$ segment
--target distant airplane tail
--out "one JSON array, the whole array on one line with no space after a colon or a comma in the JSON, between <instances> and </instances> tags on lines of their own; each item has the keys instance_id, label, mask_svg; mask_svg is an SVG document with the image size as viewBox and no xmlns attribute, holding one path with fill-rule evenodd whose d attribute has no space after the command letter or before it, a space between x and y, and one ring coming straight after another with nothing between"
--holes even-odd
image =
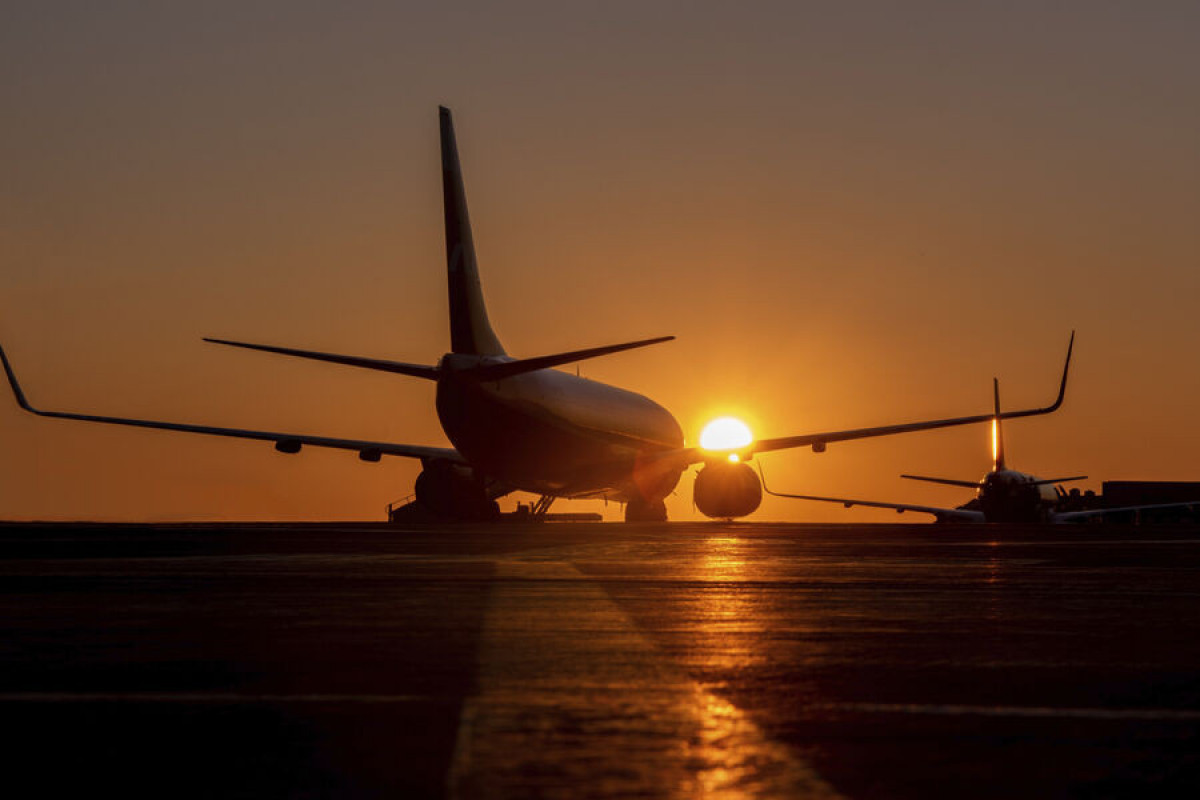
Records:
<instances>
[{"instance_id":1,"label":"distant airplane tail","mask_svg":"<svg viewBox=\"0 0 1200 800\"><path fill-rule=\"evenodd\" d=\"M507 354L490 325L482 293L451 113L447 107L439 107L448 285L452 353L495 356Z\"/></svg>"},{"instance_id":2,"label":"distant airplane tail","mask_svg":"<svg viewBox=\"0 0 1200 800\"><path fill-rule=\"evenodd\" d=\"M1002 416L999 397L998 379L993 378L994 398L994 411L992 419L992 437L993 471L1006 470L1001 424ZM979 488L983 482L904 474L902 478L927 482L971 488ZM1065 370L1063 383L1065 387Z\"/></svg>"},{"instance_id":3,"label":"distant airplane tail","mask_svg":"<svg viewBox=\"0 0 1200 800\"><path fill-rule=\"evenodd\" d=\"M993 471L1001 471L1006 469L1001 422L1001 415L998 382L998 378L994 378L994 414L992 426Z\"/></svg>"},{"instance_id":4,"label":"distant airplane tail","mask_svg":"<svg viewBox=\"0 0 1200 800\"><path fill-rule=\"evenodd\" d=\"M1004 416L1001 412L999 396L998 379L994 378L994 411L992 424L993 472L1003 471L1007 469L1006 465L1001 422ZM977 488L983 485L983 481L970 481L904 474L902 478L935 483L973 488ZM1029 479L1023 484L1031 486L1047 485L1086 479L1086 475L1048 479ZM1063 383L1065 388L1065 369Z\"/></svg>"}]
</instances>

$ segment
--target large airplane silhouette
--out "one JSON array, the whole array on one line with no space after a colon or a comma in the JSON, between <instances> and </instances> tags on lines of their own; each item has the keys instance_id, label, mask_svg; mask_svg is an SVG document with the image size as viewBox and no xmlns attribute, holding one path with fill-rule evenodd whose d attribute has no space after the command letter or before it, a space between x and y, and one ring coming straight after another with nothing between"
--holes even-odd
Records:
<instances>
[{"instance_id":1,"label":"large airplane silhouette","mask_svg":"<svg viewBox=\"0 0 1200 800\"><path fill-rule=\"evenodd\" d=\"M1120 513L1132 513L1149 510L1190 509L1200 505L1196 503L1155 504L1070 511L1059 511L1060 501L1064 496L1059 484L1087 479L1083 476L1042 479L1030 474L1007 468L1001 420L998 381L994 379L994 409L992 435L993 468L978 481L911 475L901 475L905 479L976 489L976 500L961 507L950 508L912 504L783 493L770 490L763 480L765 491L773 496L842 504L846 507L861 506L931 514L940 522L1037 523L1054 523L1077 522Z\"/></svg>"},{"instance_id":2,"label":"large airplane silhouette","mask_svg":"<svg viewBox=\"0 0 1200 800\"><path fill-rule=\"evenodd\" d=\"M305 446L355 450L363 461L376 462L386 455L420 459L423 468L415 483L416 503L439 518L472 520L494 518L499 513L495 499L516 490L540 494L543 511L554 497L605 497L624 503L626 521L665 521L665 501L689 466L703 464L694 486L695 505L710 518L734 518L750 514L761 504L762 484L746 462L757 453L807 446L821 453L828 443L985 422L993 418L986 414L758 440L720 452L685 445L680 425L666 409L642 395L552 369L562 365L673 339L669 336L523 359L510 358L491 326L484 303L451 113L439 108L451 348L434 366L208 338L213 343L427 379L436 383L436 411L451 448L242 429L35 409L28 401L2 348L0 358L20 407L41 416L274 442L277 451L296 454ZM1058 410L1064 398L1071 351L1070 344L1057 397L1050 406L1003 413L1005 419L1045 414Z\"/></svg>"}]
</instances>

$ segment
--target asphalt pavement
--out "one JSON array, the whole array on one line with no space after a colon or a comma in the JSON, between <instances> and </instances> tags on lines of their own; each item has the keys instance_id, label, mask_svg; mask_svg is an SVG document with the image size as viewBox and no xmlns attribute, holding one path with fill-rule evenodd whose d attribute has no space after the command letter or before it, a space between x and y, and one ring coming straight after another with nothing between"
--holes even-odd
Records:
<instances>
[{"instance_id":1,"label":"asphalt pavement","mask_svg":"<svg viewBox=\"0 0 1200 800\"><path fill-rule=\"evenodd\" d=\"M402 527L366 524L129 526L0 524L0 706L4 721L0 763L7 797L97 794L167 797L804 797L835 798L1195 796L1200 777L1200 528L1160 526L825 526L778 524L524 524Z\"/></svg>"}]
</instances>

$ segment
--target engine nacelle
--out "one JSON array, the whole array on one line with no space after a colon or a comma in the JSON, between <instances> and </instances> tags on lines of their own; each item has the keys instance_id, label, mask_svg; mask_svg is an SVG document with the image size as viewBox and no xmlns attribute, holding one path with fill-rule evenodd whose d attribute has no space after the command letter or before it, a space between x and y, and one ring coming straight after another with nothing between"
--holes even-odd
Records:
<instances>
[{"instance_id":1,"label":"engine nacelle","mask_svg":"<svg viewBox=\"0 0 1200 800\"><path fill-rule=\"evenodd\" d=\"M496 517L499 512L497 503L489 497L483 485L475 479L473 472L469 468L457 465L431 463L427 465L417 477L414 489L418 502L433 513L453 519L468 520L482 520Z\"/></svg>"},{"instance_id":2,"label":"engine nacelle","mask_svg":"<svg viewBox=\"0 0 1200 800\"><path fill-rule=\"evenodd\" d=\"M710 518L729 519L749 515L760 506L762 498L762 486L753 469L744 463L720 463L707 464L697 475L694 485L694 503L701 512Z\"/></svg>"}]
</instances>

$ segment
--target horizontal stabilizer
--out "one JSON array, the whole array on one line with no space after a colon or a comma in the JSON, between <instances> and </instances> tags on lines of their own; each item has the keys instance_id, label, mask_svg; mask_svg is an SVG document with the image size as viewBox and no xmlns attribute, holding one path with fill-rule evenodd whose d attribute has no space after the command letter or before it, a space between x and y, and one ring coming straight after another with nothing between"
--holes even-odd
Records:
<instances>
[{"instance_id":1,"label":"horizontal stabilizer","mask_svg":"<svg viewBox=\"0 0 1200 800\"><path fill-rule=\"evenodd\" d=\"M339 364L356 367L435 380L439 377L436 367L416 364L295 349L204 337L204 341L219 344L248 349Z\"/></svg>"},{"instance_id":2,"label":"horizontal stabilizer","mask_svg":"<svg viewBox=\"0 0 1200 800\"><path fill-rule=\"evenodd\" d=\"M483 382L499 380L520 374L554 367L587 359L673 340L675 336L666 336L656 338L600 347L484 365L463 370L457 374Z\"/></svg>"},{"instance_id":3,"label":"horizontal stabilizer","mask_svg":"<svg viewBox=\"0 0 1200 800\"><path fill-rule=\"evenodd\" d=\"M1031 485L1045 485L1056 484L1087 479L1087 476L1075 476L1071 477L1067 477L1050 479L1038 479L1031 482Z\"/></svg>"},{"instance_id":4,"label":"horizontal stabilizer","mask_svg":"<svg viewBox=\"0 0 1200 800\"><path fill-rule=\"evenodd\" d=\"M961 487L977 489L980 485L980 481L971 481L922 476L904 474L899 477L907 479Z\"/></svg>"}]
</instances>

